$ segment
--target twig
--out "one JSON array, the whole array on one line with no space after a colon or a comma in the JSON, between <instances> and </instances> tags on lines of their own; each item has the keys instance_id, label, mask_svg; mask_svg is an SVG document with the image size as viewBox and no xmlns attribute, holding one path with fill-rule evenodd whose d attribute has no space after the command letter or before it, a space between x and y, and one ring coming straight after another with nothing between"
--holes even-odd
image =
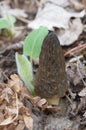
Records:
<instances>
[{"instance_id":1,"label":"twig","mask_svg":"<svg viewBox=\"0 0 86 130\"><path fill-rule=\"evenodd\" d=\"M76 55L83 53L83 52L86 53L86 43L82 44L73 48L65 53L64 56L67 57L72 55L70 54L78 54Z\"/></svg>"},{"instance_id":2,"label":"twig","mask_svg":"<svg viewBox=\"0 0 86 130\"><path fill-rule=\"evenodd\" d=\"M16 16L17 19L27 24L30 22L30 21L22 17L18 17Z\"/></svg>"}]
</instances>

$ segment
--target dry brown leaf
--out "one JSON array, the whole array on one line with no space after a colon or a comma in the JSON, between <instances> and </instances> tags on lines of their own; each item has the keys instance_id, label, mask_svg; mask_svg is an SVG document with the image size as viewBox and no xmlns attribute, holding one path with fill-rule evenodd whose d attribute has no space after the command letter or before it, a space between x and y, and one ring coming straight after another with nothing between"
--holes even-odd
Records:
<instances>
[{"instance_id":1,"label":"dry brown leaf","mask_svg":"<svg viewBox=\"0 0 86 130\"><path fill-rule=\"evenodd\" d=\"M19 120L19 123L15 129L16 130L24 130L25 125L23 120Z\"/></svg>"},{"instance_id":2,"label":"dry brown leaf","mask_svg":"<svg viewBox=\"0 0 86 130\"><path fill-rule=\"evenodd\" d=\"M18 75L14 74L10 76L11 78L11 80L9 80L8 85L16 92L20 92L22 90L23 84L23 83L20 79Z\"/></svg>"},{"instance_id":3,"label":"dry brown leaf","mask_svg":"<svg viewBox=\"0 0 86 130\"><path fill-rule=\"evenodd\" d=\"M34 104L36 104L42 99L38 96L34 97L33 96L32 100Z\"/></svg>"},{"instance_id":4,"label":"dry brown leaf","mask_svg":"<svg viewBox=\"0 0 86 130\"><path fill-rule=\"evenodd\" d=\"M82 11L80 10L84 9L84 5L80 2L76 0L70 0L70 1L74 6L77 11Z\"/></svg>"},{"instance_id":5,"label":"dry brown leaf","mask_svg":"<svg viewBox=\"0 0 86 130\"><path fill-rule=\"evenodd\" d=\"M86 0L83 0L85 11L86 9Z\"/></svg>"},{"instance_id":6,"label":"dry brown leaf","mask_svg":"<svg viewBox=\"0 0 86 130\"><path fill-rule=\"evenodd\" d=\"M41 98L40 102L39 100L37 104L38 106L39 107L43 109L43 110L47 108L48 104L47 100L43 98L42 100Z\"/></svg>"},{"instance_id":7,"label":"dry brown leaf","mask_svg":"<svg viewBox=\"0 0 86 130\"><path fill-rule=\"evenodd\" d=\"M17 114L11 113L13 114L8 113L9 108L8 110L7 106L5 109L6 113L4 114L10 114L6 116L8 117L5 119L1 122L0 121L0 126L3 126L8 125L12 123L17 119L18 115L18 98L16 93L16 105L15 103L16 107L16 111L14 112ZM11 112L12 112L12 111L11 110Z\"/></svg>"},{"instance_id":8,"label":"dry brown leaf","mask_svg":"<svg viewBox=\"0 0 86 130\"><path fill-rule=\"evenodd\" d=\"M61 107L59 106L47 106L47 108L49 111L56 112L59 110L61 110Z\"/></svg>"},{"instance_id":9,"label":"dry brown leaf","mask_svg":"<svg viewBox=\"0 0 86 130\"><path fill-rule=\"evenodd\" d=\"M7 126L5 126L3 127L7 130L15 130L16 126L16 125L13 121L13 123Z\"/></svg>"},{"instance_id":10,"label":"dry brown leaf","mask_svg":"<svg viewBox=\"0 0 86 130\"><path fill-rule=\"evenodd\" d=\"M33 130L33 120L31 116L28 116L24 114L23 116L25 124L25 125L29 130Z\"/></svg>"},{"instance_id":11,"label":"dry brown leaf","mask_svg":"<svg viewBox=\"0 0 86 130\"><path fill-rule=\"evenodd\" d=\"M19 129L23 130L26 124L26 127L30 128L32 130L33 128L33 120L31 116L31 114L29 110L29 108L25 107L23 104L23 100L24 98L28 99L32 101L32 98L34 97L30 97L28 90L24 87L22 82L19 77L15 74L13 75L11 75L11 79L12 80L8 81L8 84L4 84L4 86L3 88L3 84L0 83L0 93L1 91L0 98L0 118L1 116L0 123L0 128L2 128L2 130L11 130L11 129L15 130L19 130ZM28 125L27 121L31 123ZM24 118L23 116L24 114Z\"/></svg>"},{"instance_id":12,"label":"dry brown leaf","mask_svg":"<svg viewBox=\"0 0 86 130\"><path fill-rule=\"evenodd\" d=\"M9 96L11 95L12 97L13 93L11 89L7 87L8 88L5 88L2 92L2 96L1 94L0 99L5 100L9 103Z\"/></svg>"},{"instance_id":13,"label":"dry brown leaf","mask_svg":"<svg viewBox=\"0 0 86 130\"><path fill-rule=\"evenodd\" d=\"M9 108L5 109L7 110L9 114L17 114L17 109L12 107L13 108Z\"/></svg>"},{"instance_id":14,"label":"dry brown leaf","mask_svg":"<svg viewBox=\"0 0 86 130\"><path fill-rule=\"evenodd\" d=\"M10 123L14 123L12 122L14 121L12 116L9 117L1 122L0 125L1 126L9 125Z\"/></svg>"}]
</instances>

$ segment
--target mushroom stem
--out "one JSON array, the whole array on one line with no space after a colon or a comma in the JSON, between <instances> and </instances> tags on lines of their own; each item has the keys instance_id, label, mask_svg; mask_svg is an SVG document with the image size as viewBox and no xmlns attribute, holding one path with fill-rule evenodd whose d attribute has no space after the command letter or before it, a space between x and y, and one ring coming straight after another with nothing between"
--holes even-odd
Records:
<instances>
[{"instance_id":1,"label":"mushroom stem","mask_svg":"<svg viewBox=\"0 0 86 130\"><path fill-rule=\"evenodd\" d=\"M56 95L51 98L46 98L49 104L55 105L59 105L60 99L61 98Z\"/></svg>"}]
</instances>

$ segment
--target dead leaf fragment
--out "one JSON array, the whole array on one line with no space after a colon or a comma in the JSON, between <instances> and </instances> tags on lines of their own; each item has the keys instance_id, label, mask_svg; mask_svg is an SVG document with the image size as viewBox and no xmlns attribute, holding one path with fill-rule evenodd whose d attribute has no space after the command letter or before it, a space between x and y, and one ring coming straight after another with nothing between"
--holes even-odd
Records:
<instances>
[{"instance_id":1,"label":"dead leaf fragment","mask_svg":"<svg viewBox=\"0 0 86 130\"><path fill-rule=\"evenodd\" d=\"M84 5L80 2L76 0L71 0L69 1L73 4L74 8L78 11L82 11L80 10L84 9Z\"/></svg>"},{"instance_id":2,"label":"dead leaf fragment","mask_svg":"<svg viewBox=\"0 0 86 130\"><path fill-rule=\"evenodd\" d=\"M31 116L23 115L24 120L25 124L25 125L29 130L33 130L33 120Z\"/></svg>"},{"instance_id":3,"label":"dead leaf fragment","mask_svg":"<svg viewBox=\"0 0 86 130\"><path fill-rule=\"evenodd\" d=\"M85 88L81 90L78 95L82 97L85 97L86 95L86 88Z\"/></svg>"},{"instance_id":4,"label":"dead leaf fragment","mask_svg":"<svg viewBox=\"0 0 86 130\"><path fill-rule=\"evenodd\" d=\"M10 9L9 8L8 13L16 17L20 17L27 18L27 13L26 15L25 10L21 9Z\"/></svg>"},{"instance_id":5,"label":"dead leaf fragment","mask_svg":"<svg viewBox=\"0 0 86 130\"><path fill-rule=\"evenodd\" d=\"M12 96L13 94L12 90L11 89L7 87L8 88L5 88L2 92L2 96L1 94L0 99L5 100L9 103L9 96Z\"/></svg>"},{"instance_id":6,"label":"dead leaf fragment","mask_svg":"<svg viewBox=\"0 0 86 130\"><path fill-rule=\"evenodd\" d=\"M14 74L12 75L11 76L11 81L10 79L8 83L11 88L16 92L20 92L22 90L23 84L23 83L20 79L18 75Z\"/></svg>"},{"instance_id":7,"label":"dead leaf fragment","mask_svg":"<svg viewBox=\"0 0 86 130\"><path fill-rule=\"evenodd\" d=\"M44 99L42 99L37 103L38 107L42 108L43 110L47 108L48 104L47 100L43 98Z\"/></svg>"},{"instance_id":8,"label":"dead leaf fragment","mask_svg":"<svg viewBox=\"0 0 86 130\"><path fill-rule=\"evenodd\" d=\"M74 19L72 22L71 24L70 22L70 28L66 30L60 29L57 33L58 37L60 41L60 43L62 46L66 46L71 45L74 41L78 39L79 35L81 34L83 30L83 26L80 19L76 18L78 19ZM78 29L77 27L78 25Z\"/></svg>"},{"instance_id":9,"label":"dead leaf fragment","mask_svg":"<svg viewBox=\"0 0 86 130\"><path fill-rule=\"evenodd\" d=\"M33 29L39 28L41 26L46 26L49 28L47 29L53 30L55 26L56 27L59 28L68 29L69 27L70 18L73 17L78 18L79 16L79 18L84 16L85 15L85 11L82 11L78 13L74 12L68 12L63 8L54 4L47 3L44 8L39 11L38 12L36 17L35 20L29 23L28 26L29 27Z\"/></svg>"},{"instance_id":10,"label":"dead leaf fragment","mask_svg":"<svg viewBox=\"0 0 86 130\"><path fill-rule=\"evenodd\" d=\"M47 106L47 108L49 111L56 112L59 110L61 110L61 107L59 106Z\"/></svg>"}]
</instances>

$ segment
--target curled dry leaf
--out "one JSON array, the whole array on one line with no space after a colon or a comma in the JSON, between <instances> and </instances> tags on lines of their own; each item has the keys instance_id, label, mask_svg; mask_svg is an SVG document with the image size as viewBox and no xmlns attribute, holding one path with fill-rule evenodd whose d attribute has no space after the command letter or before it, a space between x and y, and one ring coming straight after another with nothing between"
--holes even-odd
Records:
<instances>
[{"instance_id":1,"label":"curled dry leaf","mask_svg":"<svg viewBox=\"0 0 86 130\"><path fill-rule=\"evenodd\" d=\"M43 98L44 99L42 99L37 103L38 107L42 108L43 110L47 108L48 104L47 100Z\"/></svg>"}]
</instances>

